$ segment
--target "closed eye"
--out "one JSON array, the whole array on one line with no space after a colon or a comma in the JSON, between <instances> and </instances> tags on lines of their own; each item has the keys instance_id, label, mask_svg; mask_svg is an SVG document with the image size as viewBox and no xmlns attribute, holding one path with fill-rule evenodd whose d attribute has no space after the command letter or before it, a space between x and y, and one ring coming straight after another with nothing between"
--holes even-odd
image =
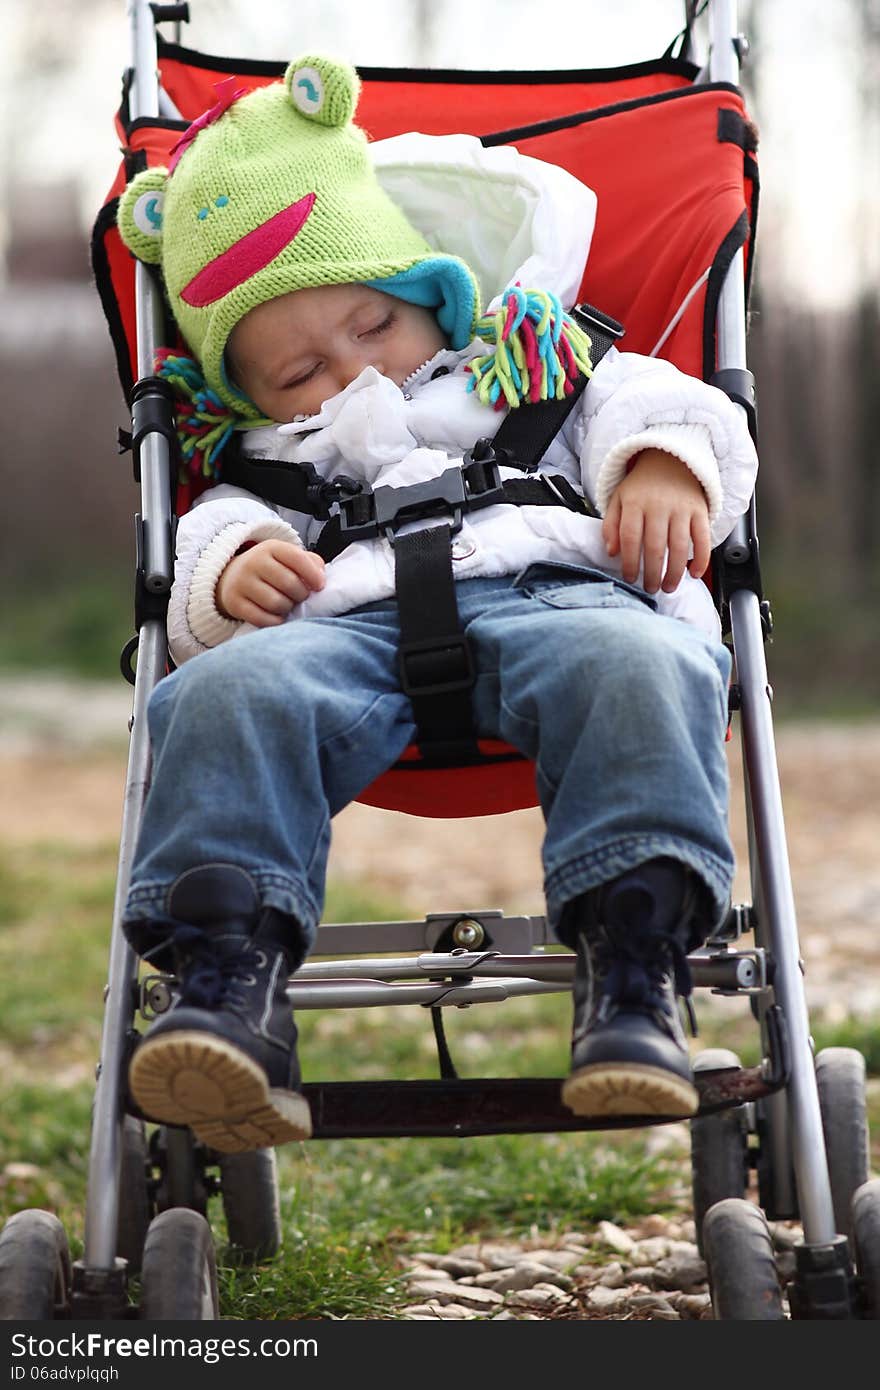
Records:
<instances>
[{"instance_id":1,"label":"closed eye","mask_svg":"<svg viewBox=\"0 0 880 1390\"><path fill-rule=\"evenodd\" d=\"M396 320L396 313L392 310L388 314L381 322L372 328L360 334L361 338L368 338L380 335L389 330Z\"/></svg>"},{"instance_id":2,"label":"closed eye","mask_svg":"<svg viewBox=\"0 0 880 1390\"><path fill-rule=\"evenodd\" d=\"M324 363L318 362L306 373L287 382L280 388L283 390L289 390L304 385L318 374L323 368Z\"/></svg>"}]
</instances>

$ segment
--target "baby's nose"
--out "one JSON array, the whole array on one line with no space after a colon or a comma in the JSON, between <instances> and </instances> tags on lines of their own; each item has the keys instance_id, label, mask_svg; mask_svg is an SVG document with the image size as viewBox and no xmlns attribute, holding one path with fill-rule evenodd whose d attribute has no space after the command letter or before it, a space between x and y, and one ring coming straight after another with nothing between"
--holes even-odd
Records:
<instances>
[{"instance_id":1,"label":"baby's nose","mask_svg":"<svg viewBox=\"0 0 880 1390\"><path fill-rule=\"evenodd\" d=\"M356 379L367 366L373 366L379 373L384 374L383 354L368 350L362 351L353 351L340 362L340 377L343 388Z\"/></svg>"}]
</instances>

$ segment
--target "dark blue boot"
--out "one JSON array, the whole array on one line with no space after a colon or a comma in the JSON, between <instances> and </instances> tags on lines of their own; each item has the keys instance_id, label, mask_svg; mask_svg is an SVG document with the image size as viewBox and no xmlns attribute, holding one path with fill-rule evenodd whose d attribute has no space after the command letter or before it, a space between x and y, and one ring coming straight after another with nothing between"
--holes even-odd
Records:
<instances>
[{"instance_id":1,"label":"dark blue boot","mask_svg":"<svg viewBox=\"0 0 880 1390\"><path fill-rule=\"evenodd\" d=\"M171 943L181 995L172 1009L157 1020L134 1052L128 1075L132 1095L145 1116L164 1123L189 1126L197 1138L220 1152L239 1152L307 1138L312 1134L309 1107L299 1090L301 1080L296 1049L297 1033L286 991L288 978L303 960L295 923L272 909L261 909L253 880L243 869L221 864L192 869L174 884L169 901Z\"/></svg>"},{"instance_id":2,"label":"dark blue boot","mask_svg":"<svg viewBox=\"0 0 880 1390\"><path fill-rule=\"evenodd\" d=\"M575 1114L587 1116L690 1116L698 1109L698 1094L692 1081L688 1050L680 1019L677 996L690 996L691 984L686 955L702 941L701 887L694 874L672 859L652 860L576 901L569 909L562 933L576 951L571 1074L562 1087L562 1100Z\"/></svg>"}]
</instances>

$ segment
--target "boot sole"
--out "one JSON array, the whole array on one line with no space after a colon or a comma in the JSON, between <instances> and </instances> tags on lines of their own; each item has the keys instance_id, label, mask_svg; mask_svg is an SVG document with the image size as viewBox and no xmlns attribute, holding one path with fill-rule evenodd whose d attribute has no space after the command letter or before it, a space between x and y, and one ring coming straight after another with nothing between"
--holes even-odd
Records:
<instances>
[{"instance_id":1,"label":"boot sole","mask_svg":"<svg viewBox=\"0 0 880 1390\"><path fill-rule=\"evenodd\" d=\"M663 1069L643 1064L607 1063L588 1066L572 1074L562 1085L561 1100L575 1115L603 1117L612 1116L667 1116L671 1118L685 1118L695 1114L699 1105L698 1092L689 1081Z\"/></svg>"},{"instance_id":2,"label":"boot sole","mask_svg":"<svg viewBox=\"0 0 880 1390\"><path fill-rule=\"evenodd\" d=\"M307 1139L313 1134L308 1103L299 1093L268 1086L265 1072L247 1054L218 1037L191 1029L144 1041L135 1052L129 1071L129 1083L134 1099L146 1116L159 1122L190 1127L197 1138L210 1147L224 1153L242 1152Z\"/></svg>"}]
</instances>

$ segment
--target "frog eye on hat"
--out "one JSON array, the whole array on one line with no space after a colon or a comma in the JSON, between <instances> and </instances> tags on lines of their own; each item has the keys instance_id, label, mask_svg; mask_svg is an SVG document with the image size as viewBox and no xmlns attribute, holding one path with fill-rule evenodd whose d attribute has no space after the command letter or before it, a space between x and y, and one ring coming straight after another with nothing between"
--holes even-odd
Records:
<instances>
[{"instance_id":1,"label":"frog eye on hat","mask_svg":"<svg viewBox=\"0 0 880 1390\"><path fill-rule=\"evenodd\" d=\"M167 175L166 168L153 168L142 172L129 184L120 201L118 216L118 226L124 243L141 261L158 265L162 257L163 206Z\"/></svg>"},{"instance_id":2,"label":"frog eye on hat","mask_svg":"<svg viewBox=\"0 0 880 1390\"><path fill-rule=\"evenodd\" d=\"M294 61L288 66L284 79L292 103L302 116L329 127L343 127L353 116L360 85L354 69L347 65L321 56L308 55Z\"/></svg>"}]
</instances>

